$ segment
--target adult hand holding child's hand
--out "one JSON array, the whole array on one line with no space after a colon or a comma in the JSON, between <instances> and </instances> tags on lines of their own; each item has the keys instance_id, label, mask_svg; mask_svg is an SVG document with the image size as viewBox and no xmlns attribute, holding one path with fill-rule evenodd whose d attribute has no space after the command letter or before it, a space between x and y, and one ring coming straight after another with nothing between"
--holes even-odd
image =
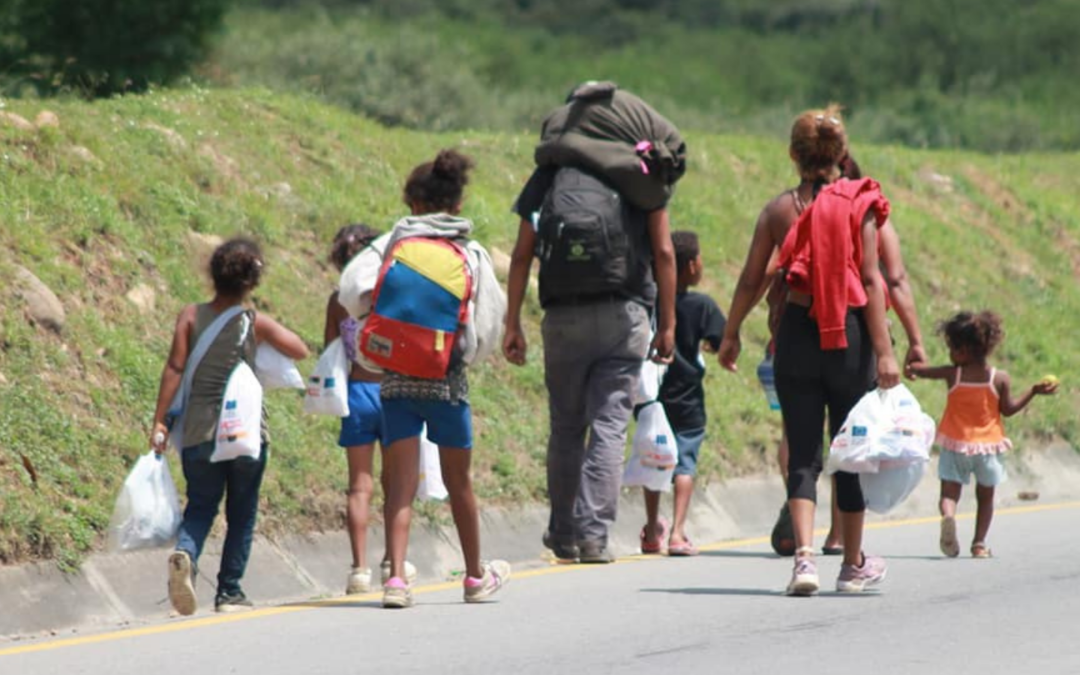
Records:
<instances>
[{"instance_id":1,"label":"adult hand holding child's hand","mask_svg":"<svg viewBox=\"0 0 1080 675\"><path fill-rule=\"evenodd\" d=\"M737 372L737 366L736 362L741 351L741 342L738 336L732 336L724 335L718 351L718 361L723 368L732 372Z\"/></svg>"}]
</instances>

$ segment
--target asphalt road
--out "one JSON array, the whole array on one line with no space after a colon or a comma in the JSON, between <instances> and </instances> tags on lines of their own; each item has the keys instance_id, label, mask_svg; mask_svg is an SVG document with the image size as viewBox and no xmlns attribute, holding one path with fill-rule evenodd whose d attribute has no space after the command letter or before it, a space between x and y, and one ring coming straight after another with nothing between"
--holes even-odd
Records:
<instances>
[{"instance_id":1,"label":"asphalt road","mask_svg":"<svg viewBox=\"0 0 1080 675\"><path fill-rule=\"evenodd\" d=\"M881 523L866 534L867 550L887 556L889 575L878 591L857 596L832 593L839 558L818 558L824 593L812 599L782 596L792 563L770 553L765 538L709 545L694 559L633 558L607 566L549 566L518 573L495 603L463 605L458 583L419 587L415 608L393 611L380 609L377 595L258 609L247 614L176 619L128 630L0 647L0 675L190 675L194 673L260 675L383 673L467 673L554 674L706 672L711 673L891 673L1080 674L1080 645L1074 626L1080 614L1080 539L1074 537L1080 502L999 510L989 539L996 556L989 560L957 559L944 559L938 551L936 519ZM973 520L960 519L962 542L970 539Z\"/></svg>"}]
</instances>

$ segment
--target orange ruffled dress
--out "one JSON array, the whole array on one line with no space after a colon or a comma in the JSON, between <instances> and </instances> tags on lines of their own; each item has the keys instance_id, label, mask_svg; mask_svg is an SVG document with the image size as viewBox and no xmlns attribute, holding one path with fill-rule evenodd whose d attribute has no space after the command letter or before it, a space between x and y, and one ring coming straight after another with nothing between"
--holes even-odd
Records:
<instances>
[{"instance_id":1,"label":"orange ruffled dress","mask_svg":"<svg viewBox=\"0 0 1080 675\"><path fill-rule=\"evenodd\" d=\"M1012 448L1012 442L1006 437L1000 411L999 397L994 385L995 369L991 369L989 380L985 382L961 382L961 370L958 366L953 384L949 391L945 411L937 431L936 442L942 449L965 455L979 455L1000 454Z\"/></svg>"}]
</instances>

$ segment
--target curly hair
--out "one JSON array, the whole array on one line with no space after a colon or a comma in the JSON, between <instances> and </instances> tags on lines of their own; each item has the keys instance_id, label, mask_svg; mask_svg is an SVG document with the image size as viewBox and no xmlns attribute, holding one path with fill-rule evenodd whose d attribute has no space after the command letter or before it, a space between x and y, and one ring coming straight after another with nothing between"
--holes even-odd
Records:
<instances>
[{"instance_id":1,"label":"curly hair","mask_svg":"<svg viewBox=\"0 0 1080 675\"><path fill-rule=\"evenodd\" d=\"M1001 317L992 311L985 310L977 313L963 311L942 322L938 328L938 332L944 335L947 345L952 349L965 351L976 359L986 359L1005 337Z\"/></svg>"},{"instance_id":2,"label":"curly hair","mask_svg":"<svg viewBox=\"0 0 1080 675\"><path fill-rule=\"evenodd\" d=\"M245 294L257 287L260 282L264 264L261 250L256 242L248 238L239 237L228 240L218 247L211 256L209 268L216 292L222 295L237 296Z\"/></svg>"},{"instance_id":3,"label":"curly hair","mask_svg":"<svg viewBox=\"0 0 1080 675\"><path fill-rule=\"evenodd\" d=\"M469 180L468 172L474 167L473 159L453 149L445 149L440 151L434 161L426 162L414 168L407 179L404 189L404 200L408 206L420 205L435 211L448 212L457 209L462 201L465 187Z\"/></svg>"},{"instance_id":4,"label":"curly hair","mask_svg":"<svg viewBox=\"0 0 1080 675\"><path fill-rule=\"evenodd\" d=\"M810 110L798 115L791 129L790 151L802 179L822 184L831 182L840 176L841 170L840 163L846 158L848 147L847 135L841 115L841 107L831 103L827 108L820 110Z\"/></svg>"},{"instance_id":5,"label":"curly hair","mask_svg":"<svg viewBox=\"0 0 1080 675\"><path fill-rule=\"evenodd\" d=\"M368 246L379 236L380 232L363 223L358 223L345 226L338 230L333 240L328 260L340 271L362 250Z\"/></svg>"}]
</instances>

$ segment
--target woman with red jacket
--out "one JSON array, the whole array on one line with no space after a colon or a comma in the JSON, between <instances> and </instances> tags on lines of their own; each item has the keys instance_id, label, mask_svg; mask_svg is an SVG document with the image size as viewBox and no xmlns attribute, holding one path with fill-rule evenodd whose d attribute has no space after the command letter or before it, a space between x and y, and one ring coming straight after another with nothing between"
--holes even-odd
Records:
<instances>
[{"instance_id":1,"label":"woman with red jacket","mask_svg":"<svg viewBox=\"0 0 1080 675\"><path fill-rule=\"evenodd\" d=\"M910 291L907 286L895 233L888 221L888 202L872 179L841 180L841 165L849 155L846 134L836 107L801 114L792 128L791 153L803 179L799 187L769 203L759 219L729 313L729 319L718 357L722 366L733 371L741 348L739 337L740 326L759 297L775 251L780 250L779 266L788 286L779 303L780 322L776 329L775 377L790 450L787 489L796 542L795 568L787 590L790 595L812 595L819 587L812 540L817 478L823 467L822 431L827 410L831 436L835 434L856 402L876 384L886 389L899 383L899 367L894 356L885 318L887 296L891 294L909 338L908 362L925 361ZM837 585L839 591L859 592L885 578L885 563L879 558L862 554L861 546L865 504L856 474L837 473L837 491L845 555ZM783 217L784 197L800 214L795 220ZM888 286L879 268L879 261L893 267Z\"/></svg>"}]
</instances>

